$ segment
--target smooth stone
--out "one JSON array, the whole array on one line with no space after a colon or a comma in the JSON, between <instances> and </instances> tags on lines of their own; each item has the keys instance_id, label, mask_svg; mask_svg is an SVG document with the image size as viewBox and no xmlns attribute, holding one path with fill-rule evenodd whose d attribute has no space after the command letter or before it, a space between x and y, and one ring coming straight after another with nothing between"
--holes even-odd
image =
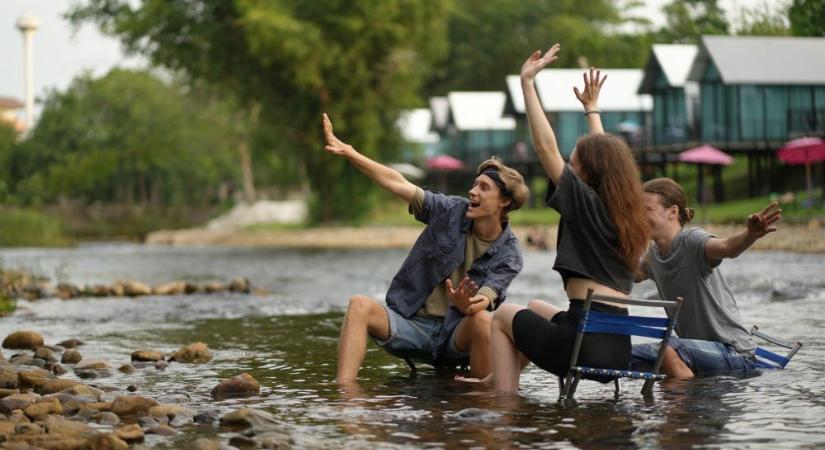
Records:
<instances>
[{"instance_id":1,"label":"smooth stone","mask_svg":"<svg viewBox=\"0 0 825 450\"><path fill-rule=\"evenodd\" d=\"M71 349L79 346L84 344L81 340L73 338L59 342L57 345L63 347L67 349Z\"/></svg>"},{"instance_id":2,"label":"smooth stone","mask_svg":"<svg viewBox=\"0 0 825 450\"><path fill-rule=\"evenodd\" d=\"M101 369L105 369L112 368L108 361L100 359L96 359L86 358L88 359L83 359L76 364L75 369L76 370Z\"/></svg>"},{"instance_id":3,"label":"smooth stone","mask_svg":"<svg viewBox=\"0 0 825 450\"><path fill-rule=\"evenodd\" d=\"M167 283L161 284L153 288L153 295L162 295L166 296L171 295L181 295L186 293L186 283L181 281L175 281Z\"/></svg>"},{"instance_id":4,"label":"smooth stone","mask_svg":"<svg viewBox=\"0 0 825 450\"><path fill-rule=\"evenodd\" d=\"M244 407L229 413L221 417L220 421L220 425L250 427L256 430L270 430L274 428L280 428L282 425L273 414L260 410L254 409Z\"/></svg>"},{"instance_id":5,"label":"smooth stone","mask_svg":"<svg viewBox=\"0 0 825 450\"><path fill-rule=\"evenodd\" d=\"M195 423L202 424L211 424L215 422L219 418L220 414L217 410L209 410L207 411L202 411L195 415L193 419Z\"/></svg>"},{"instance_id":6,"label":"smooth stone","mask_svg":"<svg viewBox=\"0 0 825 450\"><path fill-rule=\"evenodd\" d=\"M196 284L187 282L185 286L185 294L191 294L195 293L200 292L200 287Z\"/></svg>"},{"instance_id":7,"label":"smooth stone","mask_svg":"<svg viewBox=\"0 0 825 450\"><path fill-rule=\"evenodd\" d=\"M20 392L16 389L10 388L0 388L0 399L7 397L11 395L19 393Z\"/></svg>"},{"instance_id":8,"label":"smooth stone","mask_svg":"<svg viewBox=\"0 0 825 450\"><path fill-rule=\"evenodd\" d=\"M112 372L108 369L91 369L87 370L75 370L76 375L80 378L87 379L91 379L104 378L112 376Z\"/></svg>"},{"instance_id":9,"label":"smooth stone","mask_svg":"<svg viewBox=\"0 0 825 450\"><path fill-rule=\"evenodd\" d=\"M9 389L17 389L19 383L18 372L14 368L7 366L0 366L0 388Z\"/></svg>"},{"instance_id":10,"label":"smooth stone","mask_svg":"<svg viewBox=\"0 0 825 450\"><path fill-rule=\"evenodd\" d=\"M162 352L158 351L150 350L136 350L131 355L131 361L156 361L163 360L164 356Z\"/></svg>"},{"instance_id":11,"label":"smooth stone","mask_svg":"<svg viewBox=\"0 0 825 450\"><path fill-rule=\"evenodd\" d=\"M34 353L34 357L41 359L47 362L55 362L58 360L55 356L53 351L48 348L41 346L36 349Z\"/></svg>"},{"instance_id":12,"label":"smooth stone","mask_svg":"<svg viewBox=\"0 0 825 450\"><path fill-rule=\"evenodd\" d=\"M220 382L211 392L212 398L220 399L232 397L252 396L260 394L260 385L252 376L246 373L237 376Z\"/></svg>"},{"instance_id":13,"label":"smooth stone","mask_svg":"<svg viewBox=\"0 0 825 450\"><path fill-rule=\"evenodd\" d=\"M84 423L72 420L67 420L60 416L56 416L52 415L44 419L42 423L49 431L49 433L56 433L66 435L72 435L86 438L97 433L94 428Z\"/></svg>"},{"instance_id":14,"label":"smooth stone","mask_svg":"<svg viewBox=\"0 0 825 450\"><path fill-rule=\"evenodd\" d=\"M82 383L73 380L61 379L55 379L47 382L38 390L41 394L45 395L49 394L53 394L64 391L69 388Z\"/></svg>"},{"instance_id":15,"label":"smooth stone","mask_svg":"<svg viewBox=\"0 0 825 450\"><path fill-rule=\"evenodd\" d=\"M59 364L55 364L52 368L52 373L57 376L59 376L68 373L68 369L67 369L63 366Z\"/></svg>"},{"instance_id":16,"label":"smooth stone","mask_svg":"<svg viewBox=\"0 0 825 450\"><path fill-rule=\"evenodd\" d=\"M37 420L43 418L48 415L52 414L63 415L63 408L58 398L48 397L39 400L35 403L28 406L24 409L24 413L32 420Z\"/></svg>"},{"instance_id":17,"label":"smooth stone","mask_svg":"<svg viewBox=\"0 0 825 450\"><path fill-rule=\"evenodd\" d=\"M115 414L109 411L105 411L100 413L100 417L99 419L100 423L110 425L116 425L120 423L120 418Z\"/></svg>"},{"instance_id":18,"label":"smooth stone","mask_svg":"<svg viewBox=\"0 0 825 450\"><path fill-rule=\"evenodd\" d=\"M77 350L72 348L67 350L62 354L61 363L68 364L77 364L83 360L82 354Z\"/></svg>"},{"instance_id":19,"label":"smooth stone","mask_svg":"<svg viewBox=\"0 0 825 450\"><path fill-rule=\"evenodd\" d=\"M129 444L128 444L113 433L102 433L88 439L85 444L87 449L94 450L129 450Z\"/></svg>"},{"instance_id":20,"label":"smooth stone","mask_svg":"<svg viewBox=\"0 0 825 450\"><path fill-rule=\"evenodd\" d=\"M68 283L59 283L56 289L56 293L57 297L61 299L66 300L79 297L81 295L81 291L79 287L75 285Z\"/></svg>"},{"instance_id":21,"label":"smooth stone","mask_svg":"<svg viewBox=\"0 0 825 450\"><path fill-rule=\"evenodd\" d=\"M93 387L85 385L81 383L78 383L65 389L61 393L74 395L78 396L82 396L90 399L96 402L98 402L103 394L102 391Z\"/></svg>"},{"instance_id":22,"label":"smooth stone","mask_svg":"<svg viewBox=\"0 0 825 450\"><path fill-rule=\"evenodd\" d=\"M157 406L158 404L155 400L139 396L119 396L113 401L111 407L111 411L121 417L138 415L139 416L145 415L153 406Z\"/></svg>"},{"instance_id":23,"label":"smooth stone","mask_svg":"<svg viewBox=\"0 0 825 450\"><path fill-rule=\"evenodd\" d=\"M236 277L230 282L229 286L229 290L233 292L242 293L250 293L250 285L249 280L243 277Z\"/></svg>"},{"instance_id":24,"label":"smooth stone","mask_svg":"<svg viewBox=\"0 0 825 450\"><path fill-rule=\"evenodd\" d=\"M170 359L182 363L205 363L211 361L212 355L205 343L197 342L182 347L181 349L174 353Z\"/></svg>"},{"instance_id":25,"label":"smooth stone","mask_svg":"<svg viewBox=\"0 0 825 450\"><path fill-rule=\"evenodd\" d=\"M18 373L18 388L21 389L27 388L36 390L40 389L50 381L57 378L50 372L40 369L32 369L34 370L20 371Z\"/></svg>"},{"instance_id":26,"label":"smooth stone","mask_svg":"<svg viewBox=\"0 0 825 450\"><path fill-rule=\"evenodd\" d=\"M129 385L127 388L127 391L132 392L136 392L138 390L137 386L133 385Z\"/></svg>"},{"instance_id":27,"label":"smooth stone","mask_svg":"<svg viewBox=\"0 0 825 450\"><path fill-rule=\"evenodd\" d=\"M284 449L291 448L291 440L289 435L284 433L269 431L271 432L266 432L256 435L252 438L257 448L270 449Z\"/></svg>"},{"instance_id":28,"label":"smooth stone","mask_svg":"<svg viewBox=\"0 0 825 450\"><path fill-rule=\"evenodd\" d=\"M8 361L10 364L19 365L24 365L33 366L36 364L35 360L31 355L21 354L17 354L11 356ZM37 363L42 363L42 360L37 360Z\"/></svg>"},{"instance_id":29,"label":"smooth stone","mask_svg":"<svg viewBox=\"0 0 825 450\"><path fill-rule=\"evenodd\" d=\"M30 405L34 403L42 397L40 395L32 393L19 393L10 395L0 400L0 413L7 414L12 414L16 410L23 410Z\"/></svg>"},{"instance_id":30,"label":"smooth stone","mask_svg":"<svg viewBox=\"0 0 825 450\"><path fill-rule=\"evenodd\" d=\"M129 364L124 364L118 368L119 371L123 373L130 374L136 371L136 369L133 365Z\"/></svg>"},{"instance_id":31,"label":"smooth stone","mask_svg":"<svg viewBox=\"0 0 825 450\"><path fill-rule=\"evenodd\" d=\"M199 438L187 445L184 450L223 450L223 446L222 446L220 441L215 439Z\"/></svg>"},{"instance_id":32,"label":"smooth stone","mask_svg":"<svg viewBox=\"0 0 825 450\"><path fill-rule=\"evenodd\" d=\"M206 283L203 288L205 292L210 293L215 293L222 292L226 290L226 286L219 282L209 282L211 283Z\"/></svg>"},{"instance_id":33,"label":"smooth stone","mask_svg":"<svg viewBox=\"0 0 825 450\"><path fill-rule=\"evenodd\" d=\"M168 367L169 363L164 360L160 360L155 363L155 368L158 370L164 370Z\"/></svg>"},{"instance_id":34,"label":"smooth stone","mask_svg":"<svg viewBox=\"0 0 825 450\"><path fill-rule=\"evenodd\" d=\"M167 425L163 424L158 425L150 428L145 432L148 434L155 434L165 436L174 436L178 434L178 431L171 427Z\"/></svg>"},{"instance_id":35,"label":"smooth stone","mask_svg":"<svg viewBox=\"0 0 825 450\"><path fill-rule=\"evenodd\" d=\"M124 294L129 297L152 295L152 288L146 284L134 280L130 280L123 283Z\"/></svg>"},{"instance_id":36,"label":"smooth stone","mask_svg":"<svg viewBox=\"0 0 825 450\"><path fill-rule=\"evenodd\" d=\"M42 335L36 332L28 330L23 330L14 332L9 335L3 340L2 345L3 348L14 349L33 349L42 346L44 342Z\"/></svg>"},{"instance_id":37,"label":"smooth stone","mask_svg":"<svg viewBox=\"0 0 825 450\"><path fill-rule=\"evenodd\" d=\"M229 444L236 447L245 448L256 448L256 444L255 440L249 437L243 436L234 436L229 440Z\"/></svg>"},{"instance_id":38,"label":"smooth stone","mask_svg":"<svg viewBox=\"0 0 825 450\"><path fill-rule=\"evenodd\" d=\"M117 429L114 433L121 439L129 443L140 442L144 441L144 432L138 424L130 424Z\"/></svg>"}]
</instances>

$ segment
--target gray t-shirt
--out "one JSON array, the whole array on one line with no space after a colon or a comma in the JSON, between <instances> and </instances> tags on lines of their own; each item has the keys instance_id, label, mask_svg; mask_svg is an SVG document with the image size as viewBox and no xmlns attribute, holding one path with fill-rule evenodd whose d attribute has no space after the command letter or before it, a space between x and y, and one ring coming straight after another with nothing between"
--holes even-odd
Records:
<instances>
[{"instance_id":1,"label":"gray t-shirt","mask_svg":"<svg viewBox=\"0 0 825 450\"><path fill-rule=\"evenodd\" d=\"M670 253L663 257L655 244L651 246L645 259L644 269L648 277L655 282L661 298L671 300L681 296L684 300L675 329L680 338L716 341L733 346L739 353L751 353L756 347L747 328L743 325L736 302L729 287L718 269L721 260L711 261L706 259L705 245L712 235L699 228L681 229L672 243Z\"/></svg>"}]
</instances>

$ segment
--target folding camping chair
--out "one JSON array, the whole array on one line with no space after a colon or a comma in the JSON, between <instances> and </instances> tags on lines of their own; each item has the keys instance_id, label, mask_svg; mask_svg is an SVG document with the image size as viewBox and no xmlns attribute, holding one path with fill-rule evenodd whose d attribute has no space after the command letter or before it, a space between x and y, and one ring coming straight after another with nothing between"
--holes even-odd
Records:
<instances>
[{"instance_id":1,"label":"folding camping chair","mask_svg":"<svg viewBox=\"0 0 825 450\"><path fill-rule=\"evenodd\" d=\"M402 358L409 367L412 375L417 374L417 367L415 362L430 365L436 370L448 370L458 368L463 371L469 370L469 359L457 360L432 361L432 355L424 352L395 352L390 355Z\"/></svg>"},{"instance_id":2,"label":"folding camping chair","mask_svg":"<svg viewBox=\"0 0 825 450\"><path fill-rule=\"evenodd\" d=\"M762 369L782 369L789 363L791 359L804 344L797 342L793 343L773 337L759 331L758 327L755 325L750 329L750 334L764 340L777 346L791 350L784 356L773 352L759 346L755 349L755 354L757 362L757 366Z\"/></svg>"},{"instance_id":3,"label":"folding camping chair","mask_svg":"<svg viewBox=\"0 0 825 450\"><path fill-rule=\"evenodd\" d=\"M676 322L683 300L680 296L674 301L621 298L595 294L589 289L584 305L573 349L570 366L565 378L559 376L560 397L572 399L581 377L589 375L614 378L616 396L619 392L619 378L645 379L641 394L651 393L653 382L665 378L659 372L667 344ZM662 343L651 372L597 368L578 365L578 358L585 333L605 333L661 339ZM661 307L673 310L669 318L618 315L589 310L593 300L632 305L651 307Z\"/></svg>"}]
</instances>

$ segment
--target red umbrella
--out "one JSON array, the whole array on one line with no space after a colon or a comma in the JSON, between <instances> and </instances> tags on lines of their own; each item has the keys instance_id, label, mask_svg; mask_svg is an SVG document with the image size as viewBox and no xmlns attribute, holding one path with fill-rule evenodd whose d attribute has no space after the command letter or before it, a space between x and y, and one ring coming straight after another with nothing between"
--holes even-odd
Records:
<instances>
[{"instance_id":1,"label":"red umbrella","mask_svg":"<svg viewBox=\"0 0 825 450\"><path fill-rule=\"evenodd\" d=\"M825 140L814 137L804 137L789 141L783 147L779 149L778 154L779 159L788 164L796 165L801 164L806 164L806 180L809 204L813 203L813 191L811 171L811 163L825 161Z\"/></svg>"},{"instance_id":2,"label":"red umbrella","mask_svg":"<svg viewBox=\"0 0 825 450\"><path fill-rule=\"evenodd\" d=\"M434 157L427 160L426 164L428 168L433 169L450 171L451 170L458 170L464 168L464 164L462 161L448 155L439 155Z\"/></svg>"}]
</instances>

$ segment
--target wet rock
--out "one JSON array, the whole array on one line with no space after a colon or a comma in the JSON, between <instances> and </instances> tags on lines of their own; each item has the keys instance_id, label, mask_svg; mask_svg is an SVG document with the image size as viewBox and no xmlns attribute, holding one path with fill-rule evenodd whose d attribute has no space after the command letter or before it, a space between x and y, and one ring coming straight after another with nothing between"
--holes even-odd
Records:
<instances>
[{"instance_id":1,"label":"wet rock","mask_svg":"<svg viewBox=\"0 0 825 450\"><path fill-rule=\"evenodd\" d=\"M179 281L175 281L166 283L156 286L153 290L153 294L158 295L183 295L186 291L186 283Z\"/></svg>"},{"instance_id":2,"label":"wet rock","mask_svg":"<svg viewBox=\"0 0 825 450\"><path fill-rule=\"evenodd\" d=\"M129 374L134 373L136 369L133 365L129 364L124 364L118 368L119 371L123 373Z\"/></svg>"},{"instance_id":3,"label":"wet rock","mask_svg":"<svg viewBox=\"0 0 825 450\"><path fill-rule=\"evenodd\" d=\"M158 420L152 417L148 416L146 416L138 418L138 423L141 427L146 428L151 428L159 425L160 423Z\"/></svg>"},{"instance_id":4,"label":"wet rock","mask_svg":"<svg viewBox=\"0 0 825 450\"><path fill-rule=\"evenodd\" d=\"M88 439L85 444L85 447L90 450L129 450L129 445L113 433L102 433Z\"/></svg>"},{"instance_id":5,"label":"wet rock","mask_svg":"<svg viewBox=\"0 0 825 450\"><path fill-rule=\"evenodd\" d=\"M56 293L57 297L63 300L66 300L79 297L81 296L81 291L78 286L68 283L59 283L56 288Z\"/></svg>"},{"instance_id":6,"label":"wet rock","mask_svg":"<svg viewBox=\"0 0 825 450\"><path fill-rule=\"evenodd\" d=\"M168 366L169 365L166 361L162 360L160 360L155 363L155 368L158 370L165 370Z\"/></svg>"},{"instance_id":7,"label":"wet rock","mask_svg":"<svg viewBox=\"0 0 825 450\"><path fill-rule=\"evenodd\" d=\"M131 361L154 361L163 360L164 356L162 352L158 351L150 350L136 350L131 355Z\"/></svg>"},{"instance_id":8,"label":"wet rock","mask_svg":"<svg viewBox=\"0 0 825 450\"><path fill-rule=\"evenodd\" d=\"M151 399L139 396L123 396L115 398L111 405L111 411L121 417L136 416L141 416L146 415L150 408L159 404L156 401Z\"/></svg>"},{"instance_id":9,"label":"wet rock","mask_svg":"<svg viewBox=\"0 0 825 450\"><path fill-rule=\"evenodd\" d=\"M111 411L113 402L93 402L85 405L84 407L90 409L101 412L104 411Z\"/></svg>"},{"instance_id":10,"label":"wet rock","mask_svg":"<svg viewBox=\"0 0 825 450\"><path fill-rule=\"evenodd\" d=\"M55 362L58 360L55 356L53 351L48 348L40 346L36 349L34 353L34 357L41 359L47 362Z\"/></svg>"},{"instance_id":11,"label":"wet rock","mask_svg":"<svg viewBox=\"0 0 825 450\"><path fill-rule=\"evenodd\" d=\"M241 448L256 448L256 443L251 437L241 436L233 436L229 441L230 445Z\"/></svg>"},{"instance_id":12,"label":"wet rock","mask_svg":"<svg viewBox=\"0 0 825 450\"><path fill-rule=\"evenodd\" d=\"M15 434L23 434L34 435L43 433L43 427L39 424L27 422L22 422L15 425Z\"/></svg>"},{"instance_id":13,"label":"wet rock","mask_svg":"<svg viewBox=\"0 0 825 450\"><path fill-rule=\"evenodd\" d=\"M83 359L81 354L78 350L74 349L68 349L62 354L61 362L65 364L75 364L79 362Z\"/></svg>"},{"instance_id":14,"label":"wet rock","mask_svg":"<svg viewBox=\"0 0 825 450\"><path fill-rule=\"evenodd\" d=\"M136 424L131 424L120 428L115 431L115 433L119 438L128 443L141 442L144 440L144 433L140 426Z\"/></svg>"},{"instance_id":15,"label":"wet rock","mask_svg":"<svg viewBox=\"0 0 825 450\"><path fill-rule=\"evenodd\" d=\"M7 396L19 393L20 392L16 389L10 388L0 388L0 399L7 397Z\"/></svg>"},{"instance_id":16,"label":"wet rock","mask_svg":"<svg viewBox=\"0 0 825 450\"><path fill-rule=\"evenodd\" d=\"M18 388L22 389L24 388L33 389L37 391L47 384L50 381L57 378L51 373L41 369L34 369L32 370L22 371L18 372Z\"/></svg>"},{"instance_id":17,"label":"wet rock","mask_svg":"<svg viewBox=\"0 0 825 450\"><path fill-rule=\"evenodd\" d=\"M8 440L8 437L14 434L16 430L17 423L3 420L5 421L0 421L0 441Z\"/></svg>"},{"instance_id":18,"label":"wet rock","mask_svg":"<svg viewBox=\"0 0 825 450\"><path fill-rule=\"evenodd\" d=\"M139 362L135 361L132 365L137 369L141 369L153 367L155 366L155 362L151 361L145 362Z\"/></svg>"},{"instance_id":19,"label":"wet rock","mask_svg":"<svg viewBox=\"0 0 825 450\"><path fill-rule=\"evenodd\" d=\"M217 293L222 292L226 290L226 286L219 282L209 282L211 283L206 283L203 288L205 292L210 293Z\"/></svg>"},{"instance_id":20,"label":"wet rock","mask_svg":"<svg viewBox=\"0 0 825 450\"><path fill-rule=\"evenodd\" d=\"M120 418L115 414L109 411L105 411L100 413L99 421L103 424L112 425L116 425L120 422Z\"/></svg>"},{"instance_id":21,"label":"wet rock","mask_svg":"<svg viewBox=\"0 0 825 450\"><path fill-rule=\"evenodd\" d=\"M71 349L79 346L84 344L81 340L73 338L72 339L68 339L58 343L58 346L60 346L66 349Z\"/></svg>"},{"instance_id":22,"label":"wet rock","mask_svg":"<svg viewBox=\"0 0 825 450\"><path fill-rule=\"evenodd\" d=\"M106 285L99 284L95 285L89 289L89 295L96 297L106 297L111 296L113 292L111 287Z\"/></svg>"},{"instance_id":23,"label":"wet rock","mask_svg":"<svg viewBox=\"0 0 825 450\"><path fill-rule=\"evenodd\" d=\"M230 283L229 288L230 291L240 293L250 293L250 284L247 278L242 277L238 277L233 279Z\"/></svg>"},{"instance_id":24,"label":"wet rock","mask_svg":"<svg viewBox=\"0 0 825 450\"><path fill-rule=\"evenodd\" d=\"M136 392L138 390L137 386L133 385L129 385L127 388L127 391L132 392Z\"/></svg>"},{"instance_id":25,"label":"wet rock","mask_svg":"<svg viewBox=\"0 0 825 450\"><path fill-rule=\"evenodd\" d=\"M226 426L250 427L257 430L268 430L281 425L273 415L267 412L255 409L247 408L240 408L221 417L220 424Z\"/></svg>"},{"instance_id":26,"label":"wet rock","mask_svg":"<svg viewBox=\"0 0 825 450\"><path fill-rule=\"evenodd\" d=\"M203 411L195 415L193 419L194 422L200 424L210 424L214 423L218 419L220 415L218 411L214 410L210 410L206 411Z\"/></svg>"},{"instance_id":27,"label":"wet rock","mask_svg":"<svg viewBox=\"0 0 825 450\"><path fill-rule=\"evenodd\" d=\"M284 449L291 448L291 442L290 437L288 434L276 432L267 432L256 435L252 438L257 448L270 449Z\"/></svg>"},{"instance_id":28,"label":"wet rock","mask_svg":"<svg viewBox=\"0 0 825 450\"><path fill-rule=\"evenodd\" d=\"M76 370L75 372L78 377L84 379L94 379L110 377L113 373L108 369L91 369L89 370Z\"/></svg>"},{"instance_id":29,"label":"wet rock","mask_svg":"<svg viewBox=\"0 0 825 450\"><path fill-rule=\"evenodd\" d=\"M162 423L166 422L175 428L193 423L193 419L194 413L181 405L173 404L163 404L152 407L149 411L149 415Z\"/></svg>"},{"instance_id":30,"label":"wet rock","mask_svg":"<svg viewBox=\"0 0 825 450\"><path fill-rule=\"evenodd\" d=\"M11 412L8 416L8 421L16 423L26 423L31 422L21 409L16 409Z\"/></svg>"},{"instance_id":31,"label":"wet rock","mask_svg":"<svg viewBox=\"0 0 825 450\"><path fill-rule=\"evenodd\" d=\"M93 402L93 400L86 397L62 393L53 395L61 402L63 410L63 414L68 416L75 414L87 404Z\"/></svg>"},{"instance_id":32,"label":"wet rock","mask_svg":"<svg viewBox=\"0 0 825 450\"><path fill-rule=\"evenodd\" d=\"M36 332L28 330L24 330L15 332L7 336L2 343L2 348L15 349L33 349L42 346L44 342L42 335Z\"/></svg>"},{"instance_id":33,"label":"wet rock","mask_svg":"<svg viewBox=\"0 0 825 450\"><path fill-rule=\"evenodd\" d=\"M60 393L66 394L80 396L88 398L94 401L98 402L103 394L102 391L93 387L85 385L81 383L78 383L65 389Z\"/></svg>"},{"instance_id":34,"label":"wet rock","mask_svg":"<svg viewBox=\"0 0 825 450\"><path fill-rule=\"evenodd\" d=\"M53 379L55 380L50 380L41 386L38 390L39 393L45 395L58 393L81 383L77 381L64 379Z\"/></svg>"},{"instance_id":35,"label":"wet rock","mask_svg":"<svg viewBox=\"0 0 825 450\"><path fill-rule=\"evenodd\" d=\"M200 287L196 284L187 282L185 285L185 294L191 294L196 293L200 291Z\"/></svg>"},{"instance_id":36,"label":"wet rock","mask_svg":"<svg viewBox=\"0 0 825 450\"><path fill-rule=\"evenodd\" d=\"M64 374L68 372L68 370L63 366L59 364L54 364L52 368L52 373L57 376L63 375Z\"/></svg>"},{"instance_id":37,"label":"wet rock","mask_svg":"<svg viewBox=\"0 0 825 450\"><path fill-rule=\"evenodd\" d=\"M179 433L173 428L165 424L161 424L150 428L145 432L148 434L155 434L165 436L174 436Z\"/></svg>"},{"instance_id":38,"label":"wet rock","mask_svg":"<svg viewBox=\"0 0 825 450\"><path fill-rule=\"evenodd\" d=\"M15 354L10 357L8 363L20 366L21 365L35 366L36 364L40 364L45 365L43 361L39 360L35 361L35 360L31 355L23 354Z\"/></svg>"},{"instance_id":39,"label":"wet rock","mask_svg":"<svg viewBox=\"0 0 825 450\"><path fill-rule=\"evenodd\" d=\"M77 363L74 370L100 369L107 369L111 367L107 361L100 359L83 359Z\"/></svg>"},{"instance_id":40,"label":"wet rock","mask_svg":"<svg viewBox=\"0 0 825 450\"><path fill-rule=\"evenodd\" d=\"M219 440L213 439L202 438L198 438L187 446L184 450L223 450L224 448Z\"/></svg>"},{"instance_id":41,"label":"wet rock","mask_svg":"<svg viewBox=\"0 0 825 450\"><path fill-rule=\"evenodd\" d=\"M38 420L43 418L48 415L52 414L63 415L63 409L61 404L57 398L49 397L39 399L36 403L27 406L24 410L25 415L33 420Z\"/></svg>"},{"instance_id":42,"label":"wet rock","mask_svg":"<svg viewBox=\"0 0 825 450\"><path fill-rule=\"evenodd\" d=\"M83 438L87 438L97 433L94 428L84 423L72 420L68 420L60 416L56 416L52 415L45 418L42 423L49 433L64 435L77 436Z\"/></svg>"},{"instance_id":43,"label":"wet rock","mask_svg":"<svg viewBox=\"0 0 825 450\"><path fill-rule=\"evenodd\" d=\"M15 389L18 387L18 372L13 368L9 366L0 366L0 388Z\"/></svg>"},{"instance_id":44,"label":"wet rock","mask_svg":"<svg viewBox=\"0 0 825 450\"><path fill-rule=\"evenodd\" d=\"M211 392L212 397L218 399L258 395L260 391L260 385L252 376L246 373L237 376L220 382Z\"/></svg>"},{"instance_id":45,"label":"wet rock","mask_svg":"<svg viewBox=\"0 0 825 450\"><path fill-rule=\"evenodd\" d=\"M123 282L121 281L116 281L111 287L111 295L117 297L123 297L125 294L125 287Z\"/></svg>"},{"instance_id":46,"label":"wet rock","mask_svg":"<svg viewBox=\"0 0 825 450\"><path fill-rule=\"evenodd\" d=\"M130 280L123 283L124 294L131 297L139 296L152 295L152 288L145 284L134 280Z\"/></svg>"},{"instance_id":47,"label":"wet rock","mask_svg":"<svg viewBox=\"0 0 825 450\"><path fill-rule=\"evenodd\" d=\"M212 359L212 355L205 343L197 342L182 347L181 349L174 353L170 359L170 361L174 361L184 363L204 363L208 362Z\"/></svg>"}]
</instances>

